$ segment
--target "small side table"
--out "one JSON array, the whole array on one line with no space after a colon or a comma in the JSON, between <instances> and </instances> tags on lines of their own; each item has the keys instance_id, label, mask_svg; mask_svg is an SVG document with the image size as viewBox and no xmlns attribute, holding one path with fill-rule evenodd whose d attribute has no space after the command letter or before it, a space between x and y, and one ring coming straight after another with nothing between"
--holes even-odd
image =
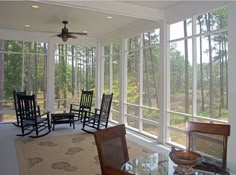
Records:
<instances>
[{"instance_id":1,"label":"small side table","mask_svg":"<svg viewBox=\"0 0 236 175\"><path fill-rule=\"evenodd\" d=\"M72 113L57 113L55 114L51 114L51 123L53 127L53 131L54 129L56 124L64 124L69 123L71 127L71 125L73 125L73 129L75 129L74 118L74 114Z\"/></svg>"}]
</instances>

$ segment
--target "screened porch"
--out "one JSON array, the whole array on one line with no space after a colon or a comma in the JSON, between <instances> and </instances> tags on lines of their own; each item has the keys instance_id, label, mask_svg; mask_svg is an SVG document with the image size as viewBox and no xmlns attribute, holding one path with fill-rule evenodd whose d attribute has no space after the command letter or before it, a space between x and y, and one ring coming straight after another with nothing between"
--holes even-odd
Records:
<instances>
[{"instance_id":1,"label":"screened porch","mask_svg":"<svg viewBox=\"0 0 236 175\"><path fill-rule=\"evenodd\" d=\"M221 2L201 1L182 2L176 1L159 2L141 1L121 2L115 1L109 2L60 2L54 1L53 3L37 1L19 2L10 2L2 1L0 6L0 122L12 122L16 121L13 100L13 90L24 91L30 94L35 94L40 108L53 113L68 111L71 103L79 103L81 90L94 90L93 106L100 107L102 94L114 92L110 119L111 123L124 123L128 129L137 134L167 146L173 145L184 148L186 144L185 121L195 121L219 123L229 123L231 127L231 135L229 139L229 153L233 151L236 144L236 121L235 117L236 113L234 105L236 97L235 91L236 85L234 78L236 62L234 58L236 54L235 46L236 36L234 31L236 24L234 19L236 6L235 2ZM64 25L60 22L66 18L69 22L67 26L71 32L77 31L86 32L88 36L80 36L76 39L69 38L66 42L56 36ZM229 166L233 167L235 161L233 155L228 154ZM12 16L8 14L13 5L16 9ZM39 9L33 9L31 5L38 5ZM37 20L32 18L36 15L40 16ZM26 28L26 24L31 26Z\"/></svg>"}]
</instances>

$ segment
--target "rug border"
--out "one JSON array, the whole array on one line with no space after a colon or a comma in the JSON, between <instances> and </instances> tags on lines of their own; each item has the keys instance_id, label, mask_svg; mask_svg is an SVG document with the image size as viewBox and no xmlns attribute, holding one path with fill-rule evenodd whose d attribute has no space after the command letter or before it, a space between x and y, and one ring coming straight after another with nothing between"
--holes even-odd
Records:
<instances>
[{"instance_id":1,"label":"rug border","mask_svg":"<svg viewBox=\"0 0 236 175\"><path fill-rule=\"evenodd\" d=\"M18 162L19 170L20 175L30 175L28 171L28 168L25 167L27 167L26 163L28 161L24 159L24 150L20 148L23 148L23 142L19 139L17 139L15 143L16 149L16 153Z\"/></svg>"}]
</instances>

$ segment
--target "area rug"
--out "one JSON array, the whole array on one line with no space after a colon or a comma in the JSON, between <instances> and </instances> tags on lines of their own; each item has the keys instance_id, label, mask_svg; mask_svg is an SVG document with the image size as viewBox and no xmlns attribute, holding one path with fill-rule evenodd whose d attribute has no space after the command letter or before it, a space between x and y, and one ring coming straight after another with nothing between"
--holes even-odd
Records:
<instances>
[{"instance_id":1,"label":"area rug","mask_svg":"<svg viewBox=\"0 0 236 175\"><path fill-rule=\"evenodd\" d=\"M99 175L101 174L98 156L94 138L92 134L83 133L85 134L77 134L57 136L44 137L36 139L26 138L21 138L16 140L16 146L17 158L19 163L20 173L22 175ZM144 154L151 151L131 142L127 141L129 155L131 159Z\"/></svg>"}]
</instances>

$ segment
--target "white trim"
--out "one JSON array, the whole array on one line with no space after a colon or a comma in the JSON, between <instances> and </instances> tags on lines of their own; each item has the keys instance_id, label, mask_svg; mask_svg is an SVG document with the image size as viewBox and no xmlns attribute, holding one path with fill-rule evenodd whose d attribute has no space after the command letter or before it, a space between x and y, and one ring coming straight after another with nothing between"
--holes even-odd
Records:
<instances>
[{"instance_id":1,"label":"white trim","mask_svg":"<svg viewBox=\"0 0 236 175\"><path fill-rule=\"evenodd\" d=\"M127 113L127 105L124 103L127 102L127 52L125 52L127 49L127 39L123 38L122 39L122 45L120 59L120 92L120 123L128 124L127 123L127 116L126 118L125 113Z\"/></svg>"},{"instance_id":2,"label":"white trim","mask_svg":"<svg viewBox=\"0 0 236 175\"><path fill-rule=\"evenodd\" d=\"M197 44L196 37L193 37L192 40L192 57L193 71L192 69L193 73L192 77L193 81L192 87L193 86L192 92L193 94L192 93L193 98L192 105L192 114L195 115L196 115L197 109ZM193 17L192 26L192 32L194 36L196 33L196 16Z\"/></svg>"},{"instance_id":3,"label":"white trim","mask_svg":"<svg viewBox=\"0 0 236 175\"><path fill-rule=\"evenodd\" d=\"M103 94L104 88L104 58L102 57L103 53L103 47L101 46L101 42L99 41L97 41L96 52L97 53L96 56L96 61L95 78L95 89L96 99L95 106L98 107L100 106L101 102L102 92Z\"/></svg>"},{"instance_id":4,"label":"white trim","mask_svg":"<svg viewBox=\"0 0 236 175\"><path fill-rule=\"evenodd\" d=\"M25 72L24 74L25 60L25 54L23 50L22 57L22 63L21 70L22 68L21 73L22 77L21 78L21 90L24 91L24 86L25 88L24 84L24 80ZM23 43L24 45L24 42Z\"/></svg>"},{"instance_id":5,"label":"white trim","mask_svg":"<svg viewBox=\"0 0 236 175\"><path fill-rule=\"evenodd\" d=\"M48 49L47 66L47 99L47 110L51 112L52 114L54 111L54 107L55 85L55 55L56 43L52 40L50 40L48 44Z\"/></svg>"},{"instance_id":6,"label":"white trim","mask_svg":"<svg viewBox=\"0 0 236 175\"><path fill-rule=\"evenodd\" d=\"M229 42L228 51L228 77L229 99L228 103L229 115L229 123L231 126L231 133L229 138L228 151L228 167L236 172L236 167L235 154L233 154L235 150L236 146L236 110L235 106L236 102L236 83L235 79L236 69L235 70L236 61L235 56L236 58L236 35L235 31L236 25L235 21L236 13L236 2L231 2L228 8L229 19L228 24L229 22L228 39L228 44Z\"/></svg>"},{"instance_id":7,"label":"white trim","mask_svg":"<svg viewBox=\"0 0 236 175\"><path fill-rule=\"evenodd\" d=\"M170 38L170 25L166 23L165 22L166 30L163 31L166 31L165 37L167 37L163 40L166 42L164 48L165 49L164 52L166 55L166 57L164 57L166 61L165 61L163 66L165 66L166 70L164 73L165 77L164 77L166 81L164 81L165 85L164 91L163 94L165 95L164 99L166 100L165 105L163 109L164 111L165 121L164 126L165 124L165 133L164 137L165 139L164 143L168 142L170 137L170 132L168 128L168 127L170 124L170 114L168 112L170 109L170 44L167 42ZM166 89L166 93L165 91Z\"/></svg>"},{"instance_id":8,"label":"white trim","mask_svg":"<svg viewBox=\"0 0 236 175\"><path fill-rule=\"evenodd\" d=\"M159 82L160 90L159 100L160 118L159 116L160 121L159 122L163 124L159 124L159 130L160 128L158 139L158 141L164 144L166 141L167 133L166 135L167 129L166 130L167 123L166 112L167 102L167 98L166 94L170 91L167 90L167 82L168 78L167 73L167 33L167 26L164 20L162 23L160 30L160 63L158 69L159 69L159 73L160 83Z\"/></svg>"},{"instance_id":9,"label":"white trim","mask_svg":"<svg viewBox=\"0 0 236 175\"><path fill-rule=\"evenodd\" d=\"M110 50L109 63L109 73L110 77L109 75L110 80L109 78L110 82L109 80L110 85L109 83L109 89L111 93L112 91L113 87L112 89L113 83L113 45L111 42L110 46Z\"/></svg>"},{"instance_id":10,"label":"white trim","mask_svg":"<svg viewBox=\"0 0 236 175\"><path fill-rule=\"evenodd\" d=\"M143 111L142 107L143 103L143 73L144 75L143 68L143 58L144 60L143 44L144 40L143 42L144 37L143 39L143 35L141 32L140 37L140 50L139 48L140 57L138 58L139 60L139 81L138 79L139 83L139 108L138 106L139 110L139 129L142 133L143 129Z\"/></svg>"}]
</instances>

